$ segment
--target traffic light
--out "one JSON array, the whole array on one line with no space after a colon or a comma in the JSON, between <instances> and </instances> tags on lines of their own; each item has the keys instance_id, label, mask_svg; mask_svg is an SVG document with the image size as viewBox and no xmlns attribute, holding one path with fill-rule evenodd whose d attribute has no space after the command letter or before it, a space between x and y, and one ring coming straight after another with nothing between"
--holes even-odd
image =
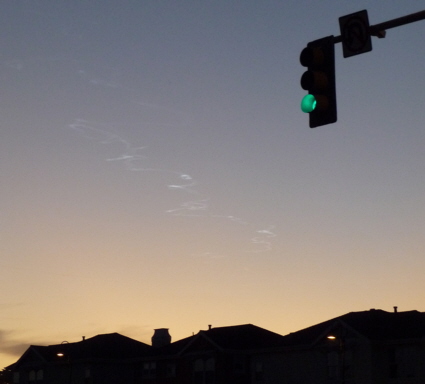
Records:
<instances>
[{"instance_id":1,"label":"traffic light","mask_svg":"<svg viewBox=\"0 0 425 384\"><path fill-rule=\"evenodd\" d=\"M336 90L335 81L335 66L334 43L334 37L330 36L307 43L307 47L302 50L300 57L300 61L303 66L307 67L307 71L301 76L301 87L309 93L302 99L301 106L302 111L309 114L309 126L312 128L337 122Z\"/></svg>"}]
</instances>

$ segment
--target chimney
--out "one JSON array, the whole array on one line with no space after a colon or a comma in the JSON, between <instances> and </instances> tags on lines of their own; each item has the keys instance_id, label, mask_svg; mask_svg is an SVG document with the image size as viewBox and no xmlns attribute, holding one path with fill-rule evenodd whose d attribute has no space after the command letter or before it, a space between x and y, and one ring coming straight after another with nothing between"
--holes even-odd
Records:
<instances>
[{"instance_id":1,"label":"chimney","mask_svg":"<svg viewBox=\"0 0 425 384\"><path fill-rule=\"evenodd\" d=\"M208 326L208 330L211 330L212 329L212 325L210 323Z\"/></svg>"},{"instance_id":2,"label":"chimney","mask_svg":"<svg viewBox=\"0 0 425 384\"><path fill-rule=\"evenodd\" d=\"M85 336L82 336L82 341L85 341Z\"/></svg>"},{"instance_id":3,"label":"chimney","mask_svg":"<svg viewBox=\"0 0 425 384\"><path fill-rule=\"evenodd\" d=\"M156 329L154 330L154 334L152 337L152 346L155 347L161 347L167 345L171 343L171 337L168 331L168 328L159 328L161 329Z\"/></svg>"},{"instance_id":4,"label":"chimney","mask_svg":"<svg viewBox=\"0 0 425 384\"><path fill-rule=\"evenodd\" d=\"M394 313L398 313L397 312L398 307L396 306L392 307L394 308Z\"/></svg>"}]
</instances>

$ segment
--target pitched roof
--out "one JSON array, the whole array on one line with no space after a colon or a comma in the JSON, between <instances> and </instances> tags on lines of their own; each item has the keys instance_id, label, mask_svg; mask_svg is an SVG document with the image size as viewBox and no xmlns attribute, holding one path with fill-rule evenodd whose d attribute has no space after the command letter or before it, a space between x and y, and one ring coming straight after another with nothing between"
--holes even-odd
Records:
<instances>
[{"instance_id":1,"label":"pitched roof","mask_svg":"<svg viewBox=\"0 0 425 384\"><path fill-rule=\"evenodd\" d=\"M58 362L62 359L70 359L74 360L87 359L122 359L140 356L147 353L151 350L151 346L122 335L117 333L111 333L98 335L75 343L65 343L47 346L38 346L32 345L17 362L18 365L26 360L40 359L46 362ZM58 352L64 355L61 358L58 354Z\"/></svg>"},{"instance_id":2,"label":"pitched roof","mask_svg":"<svg viewBox=\"0 0 425 384\"><path fill-rule=\"evenodd\" d=\"M408 339L425 337L425 314L417 311L393 312L388 312L381 310L370 310L372 311L354 312L341 317L341 319L362 334L372 340Z\"/></svg>"},{"instance_id":3,"label":"pitched roof","mask_svg":"<svg viewBox=\"0 0 425 384\"><path fill-rule=\"evenodd\" d=\"M265 350L269 348L291 347L308 347L325 339L328 334L338 329L343 329L371 341L419 339L425 340L425 313L416 311L398 312L388 312L381 310L372 310L359 312L351 312L284 336L250 324L212 328L208 330L202 330L197 334L175 342L160 348L154 348L149 345L116 333L102 334L74 343L69 343L46 346L31 346L16 363L17 366L29 362L57 362L67 358L74 360L89 359L114 359L164 357L183 354L193 349L213 348L224 351L236 351ZM65 355L61 359L58 355L59 351Z\"/></svg>"},{"instance_id":4,"label":"pitched roof","mask_svg":"<svg viewBox=\"0 0 425 384\"><path fill-rule=\"evenodd\" d=\"M179 348L175 345L179 342L173 343L167 347L167 351L181 354L199 344L208 345L219 350L236 351L243 351L255 349L260 349L274 347L282 345L284 338L283 336L251 324L221 327L212 328L208 330L202 330L197 334L180 342Z\"/></svg>"},{"instance_id":5,"label":"pitched roof","mask_svg":"<svg viewBox=\"0 0 425 384\"><path fill-rule=\"evenodd\" d=\"M338 327L344 327L372 341L393 340L402 340L425 337L425 313L416 311L396 312L389 312L373 309L369 311L351 312L315 325L285 336L285 345L308 345L316 342L318 338L325 337L326 332Z\"/></svg>"},{"instance_id":6,"label":"pitched roof","mask_svg":"<svg viewBox=\"0 0 425 384\"><path fill-rule=\"evenodd\" d=\"M244 325L232 326L213 328L207 331L200 331L206 338L212 341L217 345L224 349L240 350L268 348L282 345L284 338L283 336L251 324L246 324Z\"/></svg>"}]
</instances>

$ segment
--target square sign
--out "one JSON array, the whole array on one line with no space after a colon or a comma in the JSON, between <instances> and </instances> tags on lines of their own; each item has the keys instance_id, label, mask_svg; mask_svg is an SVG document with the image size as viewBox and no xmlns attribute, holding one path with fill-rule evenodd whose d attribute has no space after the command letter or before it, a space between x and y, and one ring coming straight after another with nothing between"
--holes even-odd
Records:
<instances>
[{"instance_id":1,"label":"square sign","mask_svg":"<svg viewBox=\"0 0 425 384\"><path fill-rule=\"evenodd\" d=\"M355 13L340 17L339 21L342 40L343 52L344 59L345 58L368 52L372 50L372 46L367 10L363 10Z\"/></svg>"}]
</instances>

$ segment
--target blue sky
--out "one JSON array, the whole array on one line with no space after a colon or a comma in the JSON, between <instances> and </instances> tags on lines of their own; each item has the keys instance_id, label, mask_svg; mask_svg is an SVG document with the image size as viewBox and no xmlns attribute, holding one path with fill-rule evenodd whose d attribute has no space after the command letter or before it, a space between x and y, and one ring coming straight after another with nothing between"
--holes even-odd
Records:
<instances>
[{"instance_id":1,"label":"blue sky","mask_svg":"<svg viewBox=\"0 0 425 384\"><path fill-rule=\"evenodd\" d=\"M300 111L299 103L305 93L299 83L303 70L298 56L309 41L339 33L338 17L367 8L371 25L423 10L420 1L238 1L15 1L0 3L1 79L0 114L1 229L0 360L3 366L13 362L29 344L52 344L115 331L148 343L155 327L168 327L174 341L206 327L250 323L285 334L347 312L375 308L423 311L425 286L421 272L425 266L424 91L423 61L425 25L424 21L388 30L386 39L372 38L373 52L345 59L340 44L335 45L338 121L330 126L308 129L308 116Z\"/></svg>"}]
</instances>

